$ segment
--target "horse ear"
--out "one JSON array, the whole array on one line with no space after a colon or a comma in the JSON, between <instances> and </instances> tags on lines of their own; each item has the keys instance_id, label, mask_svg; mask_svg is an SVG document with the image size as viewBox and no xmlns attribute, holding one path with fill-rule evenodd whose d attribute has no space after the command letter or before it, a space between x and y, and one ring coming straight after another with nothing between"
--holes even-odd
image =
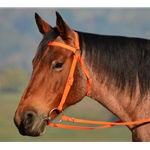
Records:
<instances>
[{"instance_id":1,"label":"horse ear","mask_svg":"<svg viewBox=\"0 0 150 150\"><path fill-rule=\"evenodd\" d=\"M73 34L73 32L70 28L62 18L60 14L56 11L56 15L57 19L56 22L56 27L61 37L65 40L70 39L68 38L72 38Z\"/></svg>"},{"instance_id":2,"label":"horse ear","mask_svg":"<svg viewBox=\"0 0 150 150\"><path fill-rule=\"evenodd\" d=\"M41 34L43 34L43 35L52 29L52 27L46 22L36 13L35 14L35 20L38 28Z\"/></svg>"}]
</instances>

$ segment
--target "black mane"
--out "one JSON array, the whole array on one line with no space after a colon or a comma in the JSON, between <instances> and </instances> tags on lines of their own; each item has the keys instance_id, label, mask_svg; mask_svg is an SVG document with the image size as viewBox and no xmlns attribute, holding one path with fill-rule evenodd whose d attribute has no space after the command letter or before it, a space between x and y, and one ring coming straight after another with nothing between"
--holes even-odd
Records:
<instances>
[{"instance_id":1,"label":"black mane","mask_svg":"<svg viewBox=\"0 0 150 150\"><path fill-rule=\"evenodd\" d=\"M118 36L109 36L99 35L87 33L78 32L80 40L80 44L81 50L84 45L86 50L86 54L85 58L87 62L88 60L92 68L95 73L98 73L99 77L101 74L99 73L103 71L108 78L108 81L111 85L111 81L115 81L115 86L119 88L122 92L127 85L130 89L131 97L134 93L137 85L137 80L139 83L141 95L142 96L147 93L150 88L150 40L139 38L133 38Z\"/></svg>"},{"instance_id":2,"label":"black mane","mask_svg":"<svg viewBox=\"0 0 150 150\"><path fill-rule=\"evenodd\" d=\"M150 40L147 39L117 36L109 36L86 33L76 31L79 35L80 44L81 50L84 49L86 50L86 61L90 61L88 63L95 73L97 73L101 80L100 82L103 82L104 77L107 77L109 85L111 84L111 80L115 82L115 86L119 88L122 92L124 90L126 86L129 86L130 92L132 97L136 89L137 84L137 80L138 81L140 88L141 96L143 96L149 91L150 87ZM56 28L53 28L52 30L45 34L43 38L38 47L36 55L34 59L35 60L40 59L46 49L49 42L55 40L59 34Z\"/></svg>"}]
</instances>

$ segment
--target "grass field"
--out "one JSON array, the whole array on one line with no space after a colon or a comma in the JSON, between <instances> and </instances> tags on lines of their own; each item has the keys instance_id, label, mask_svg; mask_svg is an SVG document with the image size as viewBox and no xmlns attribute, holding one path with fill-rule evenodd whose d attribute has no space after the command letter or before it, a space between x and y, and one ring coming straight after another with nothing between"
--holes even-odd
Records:
<instances>
[{"instance_id":1,"label":"grass field","mask_svg":"<svg viewBox=\"0 0 150 150\"><path fill-rule=\"evenodd\" d=\"M122 126L117 126L107 129L101 129L89 131L83 131L64 129L60 129L52 127L47 127L47 131L46 132L43 136L39 137L29 137L20 135L18 131L13 122L13 120L14 114L20 100L21 94L16 95L14 94L6 94L0 93L0 141L3 142L64 142L62 141L69 142L126 142L130 142L131 140L131 134L129 130L126 127ZM79 103L71 107L65 111L65 114L69 116L76 117L84 119L89 119L105 121L110 121L111 116L113 115L109 112L99 104L96 102L88 98L85 98Z\"/></svg>"}]
</instances>

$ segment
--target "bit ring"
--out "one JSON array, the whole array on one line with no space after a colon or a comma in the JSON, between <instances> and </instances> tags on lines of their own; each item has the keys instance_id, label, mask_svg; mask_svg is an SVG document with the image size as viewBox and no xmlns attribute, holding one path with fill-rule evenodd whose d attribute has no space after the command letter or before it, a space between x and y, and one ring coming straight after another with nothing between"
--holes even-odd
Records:
<instances>
[{"instance_id":1,"label":"bit ring","mask_svg":"<svg viewBox=\"0 0 150 150\"><path fill-rule=\"evenodd\" d=\"M58 110L57 108L53 108L49 113L48 120L48 122L56 124L57 123L59 123L63 120L61 119L63 115L63 112L61 112L61 117L59 121L54 123L55 122L52 122L50 115L51 115L53 111Z\"/></svg>"}]
</instances>

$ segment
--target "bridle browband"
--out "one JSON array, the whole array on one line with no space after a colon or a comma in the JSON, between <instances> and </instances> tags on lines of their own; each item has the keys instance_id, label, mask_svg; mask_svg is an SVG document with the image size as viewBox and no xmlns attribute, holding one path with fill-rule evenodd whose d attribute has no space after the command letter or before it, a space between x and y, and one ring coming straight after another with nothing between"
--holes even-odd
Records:
<instances>
[{"instance_id":1,"label":"bridle browband","mask_svg":"<svg viewBox=\"0 0 150 150\"><path fill-rule=\"evenodd\" d=\"M74 31L73 30L75 37L75 47L72 47L68 45L62 43L56 42L49 42L48 45L51 46L56 46L64 48L73 52L74 54L72 63L68 78L65 87L64 92L62 96L62 98L58 107L51 110L49 114L48 121L47 125L50 126L62 128L74 129L83 130L90 130L94 129L107 128L117 125L134 125L138 124L149 123L150 121L150 119L141 120L137 121L129 122L124 122L120 121L112 122L96 121L86 120L74 118L69 118L71 117L66 116L62 113L62 115L60 121L57 123L53 123L51 120L50 116L53 111L57 110L60 112L62 112L63 108L63 106L66 100L67 96L74 81L74 72L76 67L77 61L79 61L84 72L87 78L87 91L86 95L88 96L90 92L92 81L92 79L89 74L84 64L81 54L78 37L77 33ZM102 125L100 126L93 127L81 126L72 126L63 124L59 124L62 120L70 122L74 122L87 124Z\"/></svg>"}]
</instances>

